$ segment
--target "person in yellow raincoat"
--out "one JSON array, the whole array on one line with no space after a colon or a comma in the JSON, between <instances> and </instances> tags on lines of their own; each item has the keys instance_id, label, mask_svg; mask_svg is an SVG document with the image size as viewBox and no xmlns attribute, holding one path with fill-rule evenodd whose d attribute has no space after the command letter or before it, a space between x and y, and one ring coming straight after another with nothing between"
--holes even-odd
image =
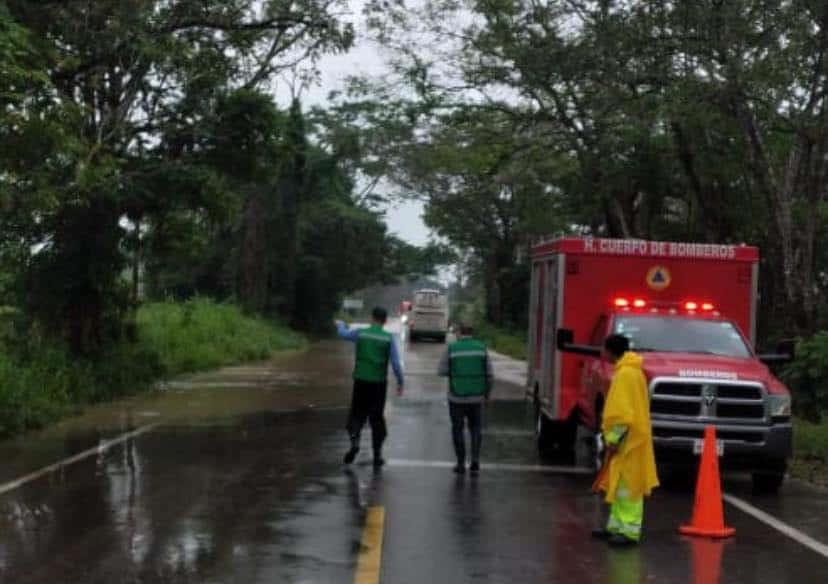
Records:
<instances>
[{"instance_id":1,"label":"person in yellow raincoat","mask_svg":"<svg viewBox=\"0 0 828 584\"><path fill-rule=\"evenodd\" d=\"M647 384L642 368L642 357L629 350L629 339L620 335L611 335L605 340L604 349L605 358L614 364L614 373L603 411L602 432L608 455L608 468L597 484L597 488L606 494L605 500L611 506L609 519L606 528L596 530L595 535L607 538L612 545L624 545L637 543L641 536L644 500L659 483L656 469L651 426Z\"/></svg>"}]
</instances>

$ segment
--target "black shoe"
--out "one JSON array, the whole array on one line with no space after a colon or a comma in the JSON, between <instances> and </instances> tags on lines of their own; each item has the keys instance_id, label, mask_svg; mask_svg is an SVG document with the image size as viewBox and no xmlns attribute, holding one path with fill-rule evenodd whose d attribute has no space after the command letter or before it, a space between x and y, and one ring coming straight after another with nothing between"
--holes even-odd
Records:
<instances>
[{"instance_id":1,"label":"black shoe","mask_svg":"<svg viewBox=\"0 0 828 584\"><path fill-rule=\"evenodd\" d=\"M593 529L591 533L592 537L600 539L609 539L612 535L607 529L602 527L603 528L599 528Z\"/></svg>"},{"instance_id":2,"label":"black shoe","mask_svg":"<svg viewBox=\"0 0 828 584\"><path fill-rule=\"evenodd\" d=\"M478 475L480 471L480 466L479 462L473 462L470 466L470 471L472 475Z\"/></svg>"},{"instance_id":3,"label":"black shoe","mask_svg":"<svg viewBox=\"0 0 828 584\"><path fill-rule=\"evenodd\" d=\"M464 464L462 463L458 463L454 466L453 471L454 473L460 475L464 475L466 470Z\"/></svg>"},{"instance_id":4,"label":"black shoe","mask_svg":"<svg viewBox=\"0 0 828 584\"><path fill-rule=\"evenodd\" d=\"M612 546L621 547L635 546L638 542L630 538L620 534L611 534L607 541Z\"/></svg>"},{"instance_id":5,"label":"black shoe","mask_svg":"<svg viewBox=\"0 0 828 584\"><path fill-rule=\"evenodd\" d=\"M345 455L343 460L344 464L349 465L353 463L359 451L359 447L353 445Z\"/></svg>"},{"instance_id":6,"label":"black shoe","mask_svg":"<svg viewBox=\"0 0 828 584\"><path fill-rule=\"evenodd\" d=\"M381 457L375 457L373 461L373 465L374 469L379 469L383 467L385 463L384 459Z\"/></svg>"}]
</instances>

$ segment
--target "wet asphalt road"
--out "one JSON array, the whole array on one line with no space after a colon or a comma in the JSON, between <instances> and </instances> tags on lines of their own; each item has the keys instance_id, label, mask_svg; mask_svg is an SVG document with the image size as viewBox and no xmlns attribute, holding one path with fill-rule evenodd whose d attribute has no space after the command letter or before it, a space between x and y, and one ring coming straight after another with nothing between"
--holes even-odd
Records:
<instances>
[{"instance_id":1,"label":"wet asphalt road","mask_svg":"<svg viewBox=\"0 0 828 584\"><path fill-rule=\"evenodd\" d=\"M421 343L406 351L407 391L403 398L391 398L387 409L390 431L386 469L376 474L370 466L369 437L365 431L361 457L351 470L342 469L341 456L348 443L343 428L349 396L350 346L327 341L302 354L283 355L266 364L233 368L172 384L165 391L97 409L42 433L0 445L0 581L12 583L188 583L343 583L354 582L368 508L383 508L385 513L380 581L387 583L535 582L638 583L804 583L828 581L828 559L728 504L725 518L738 530L735 539L721 543L681 538L675 530L691 513L693 493L659 490L647 505L644 543L636 549L614 550L588 536L601 514L601 503L588 493L591 477L539 469L531 432L531 412L519 387L500 382L486 413L483 472L479 478L458 478L450 472L452 456L443 382L433 375L442 345ZM828 543L828 492L799 483L786 484L780 497L751 498L748 481L736 476L726 480L725 489L821 542ZM91 448L93 453L81 461L16 487L7 483L37 469ZM101 442L135 429L143 433L104 449Z\"/></svg>"}]
</instances>

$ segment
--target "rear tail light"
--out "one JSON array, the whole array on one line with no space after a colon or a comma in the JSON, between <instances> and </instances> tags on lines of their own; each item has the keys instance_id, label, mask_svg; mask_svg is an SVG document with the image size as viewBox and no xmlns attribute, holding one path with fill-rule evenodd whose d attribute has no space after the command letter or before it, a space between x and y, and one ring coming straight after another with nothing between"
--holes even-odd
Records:
<instances>
[{"instance_id":1,"label":"rear tail light","mask_svg":"<svg viewBox=\"0 0 828 584\"><path fill-rule=\"evenodd\" d=\"M634 300L633 305L636 308L642 308L646 307L646 301L642 299L638 299Z\"/></svg>"},{"instance_id":2,"label":"rear tail light","mask_svg":"<svg viewBox=\"0 0 828 584\"><path fill-rule=\"evenodd\" d=\"M698 308L698 303L694 302L686 302L684 306L686 310L691 311L696 311Z\"/></svg>"},{"instance_id":3,"label":"rear tail light","mask_svg":"<svg viewBox=\"0 0 828 584\"><path fill-rule=\"evenodd\" d=\"M614 305L619 308L626 308L630 306L630 301L625 298L616 298L614 301Z\"/></svg>"},{"instance_id":4,"label":"rear tail light","mask_svg":"<svg viewBox=\"0 0 828 584\"><path fill-rule=\"evenodd\" d=\"M708 311L713 311L715 307L712 303L703 303L702 306L702 310L705 311L710 312Z\"/></svg>"}]
</instances>

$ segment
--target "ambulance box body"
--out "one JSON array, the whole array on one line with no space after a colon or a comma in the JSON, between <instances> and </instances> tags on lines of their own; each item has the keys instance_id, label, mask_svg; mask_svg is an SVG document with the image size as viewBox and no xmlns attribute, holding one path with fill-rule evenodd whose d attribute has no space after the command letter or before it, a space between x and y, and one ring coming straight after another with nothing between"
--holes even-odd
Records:
<instances>
[{"instance_id":1,"label":"ambulance box body","mask_svg":"<svg viewBox=\"0 0 828 584\"><path fill-rule=\"evenodd\" d=\"M533 248L528 357L528 388L535 400L539 446L543 449L573 450L578 425L597 433L613 367L599 355L603 340L613 332L629 337L632 349L642 355L650 393L654 440L660 462L693 463L706 424L716 425L725 465L755 471L754 478L765 487L780 483L791 448L790 395L765 364L786 359L782 354L759 356L755 353L759 253L756 247L743 246L587 238L567 238L537 243Z\"/></svg>"}]
</instances>

